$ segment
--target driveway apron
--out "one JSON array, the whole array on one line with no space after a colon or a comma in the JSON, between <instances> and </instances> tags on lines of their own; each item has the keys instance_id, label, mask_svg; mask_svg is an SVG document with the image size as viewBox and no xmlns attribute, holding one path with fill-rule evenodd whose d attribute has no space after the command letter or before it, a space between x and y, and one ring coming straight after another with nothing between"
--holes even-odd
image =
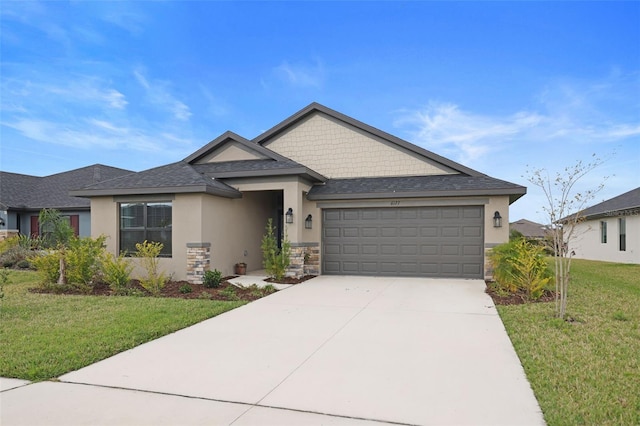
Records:
<instances>
[{"instance_id":1,"label":"driveway apron","mask_svg":"<svg viewBox=\"0 0 640 426\"><path fill-rule=\"evenodd\" d=\"M321 276L61 377L61 382L193 398L229 405L230 420L224 419L225 424L277 424L292 416L303 423L345 424L356 420L405 424L544 424L541 412L491 299L484 292L484 282L480 280Z\"/></svg>"}]
</instances>

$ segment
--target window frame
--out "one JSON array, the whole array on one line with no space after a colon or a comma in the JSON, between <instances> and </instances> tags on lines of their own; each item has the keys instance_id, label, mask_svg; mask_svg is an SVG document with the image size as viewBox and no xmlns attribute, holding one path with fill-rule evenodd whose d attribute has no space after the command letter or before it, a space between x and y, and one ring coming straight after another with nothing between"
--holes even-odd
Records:
<instances>
[{"instance_id":1,"label":"window frame","mask_svg":"<svg viewBox=\"0 0 640 426\"><path fill-rule=\"evenodd\" d=\"M622 217L618 218L619 236L619 251L626 251L626 218Z\"/></svg>"},{"instance_id":2,"label":"window frame","mask_svg":"<svg viewBox=\"0 0 640 426\"><path fill-rule=\"evenodd\" d=\"M118 202L118 244L119 252L125 252L127 256L132 256L134 251L127 250L127 247L123 247L123 241L127 241L123 237L123 233L132 232L142 232L142 237L138 242L148 241L151 242L159 242L163 243L163 250L159 256L163 258L173 258L173 234L172 230L173 218L173 200L159 199L157 200L142 200L122 201ZM150 219L149 210L149 205L165 204L169 206L170 210L170 220L167 226L149 226ZM142 225L125 227L123 217L123 207L127 205L140 205L142 208ZM149 237L152 232L161 232L169 234L164 242ZM167 239L171 244L166 244ZM135 221L138 222L137 215Z\"/></svg>"}]
</instances>

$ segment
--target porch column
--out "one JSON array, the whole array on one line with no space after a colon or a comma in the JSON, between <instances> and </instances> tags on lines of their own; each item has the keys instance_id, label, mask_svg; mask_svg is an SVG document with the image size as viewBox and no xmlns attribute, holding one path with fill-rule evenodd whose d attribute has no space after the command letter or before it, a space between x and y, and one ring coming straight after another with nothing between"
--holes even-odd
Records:
<instances>
[{"instance_id":1,"label":"porch column","mask_svg":"<svg viewBox=\"0 0 640 426\"><path fill-rule=\"evenodd\" d=\"M283 212L284 216L283 221L289 241L293 243L298 243L302 241L302 231L304 226L303 197L303 190L308 190L308 185L305 185L299 182L292 182L285 184L283 191ZM286 213L290 207L293 212L293 223L289 224L286 223Z\"/></svg>"},{"instance_id":2,"label":"porch column","mask_svg":"<svg viewBox=\"0 0 640 426\"><path fill-rule=\"evenodd\" d=\"M198 284L202 285L204 281L204 272L210 269L210 261L211 257L210 250L211 243L205 242L200 242L196 243L187 243L187 281L191 284Z\"/></svg>"}]
</instances>

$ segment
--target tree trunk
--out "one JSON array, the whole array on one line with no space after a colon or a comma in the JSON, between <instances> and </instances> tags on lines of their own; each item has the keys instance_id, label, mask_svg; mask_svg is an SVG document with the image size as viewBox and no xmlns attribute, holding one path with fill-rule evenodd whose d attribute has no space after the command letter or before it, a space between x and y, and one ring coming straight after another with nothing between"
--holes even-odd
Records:
<instances>
[{"instance_id":1,"label":"tree trunk","mask_svg":"<svg viewBox=\"0 0 640 426\"><path fill-rule=\"evenodd\" d=\"M58 284L61 285L65 285L66 283L66 275L64 259L63 255L61 253L59 261L59 273Z\"/></svg>"}]
</instances>

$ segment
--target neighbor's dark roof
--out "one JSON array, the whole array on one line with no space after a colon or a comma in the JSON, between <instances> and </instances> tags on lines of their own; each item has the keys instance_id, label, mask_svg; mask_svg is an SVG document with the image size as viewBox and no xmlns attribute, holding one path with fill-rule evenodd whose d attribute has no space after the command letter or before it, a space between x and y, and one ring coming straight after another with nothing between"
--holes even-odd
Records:
<instances>
[{"instance_id":1,"label":"neighbor's dark roof","mask_svg":"<svg viewBox=\"0 0 640 426\"><path fill-rule=\"evenodd\" d=\"M520 232L524 237L531 238L543 238L547 235L548 229L545 225L524 219L520 219L520 220L510 223L510 229Z\"/></svg>"},{"instance_id":2,"label":"neighbor's dark roof","mask_svg":"<svg viewBox=\"0 0 640 426\"><path fill-rule=\"evenodd\" d=\"M525 187L483 175L479 176L472 176L457 174L439 175L394 177L336 179L331 179L323 184L313 186L308 195L309 200L329 200L379 198L430 197L436 197L492 195L509 195L511 204L527 192Z\"/></svg>"},{"instance_id":3,"label":"neighbor's dark roof","mask_svg":"<svg viewBox=\"0 0 640 426\"><path fill-rule=\"evenodd\" d=\"M75 196L86 197L112 195L156 194L203 192L233 198L241 198L240 192L220 181L197 172L191 165L183 161L154 168L107 181L94 184L72 192Z\"/></svg>"},{"instance_id":4,"label":"neighbor's dark roof","mask_svg":"<svg viewBox=\"0 0 640 426\"><path fill-rule=\"evenodd\" d=\"M104 181L133 173L133 171L97 164L82 168L42 177L6 172L0 172L0 204L5 208L14 209L38 210L43 208L68 209L87 209L91 206L89 200L68 195L69 191L85 186L89 183Z\"/></svg>"},{"instance_id":5,"label":"neighbor's dark roof","mask_svg":"<svg viewBox=\"0 0 640 426\"><path fill-rule=\"evenodd\" d=\"M631 211L640 209L640 187L637 188L583 210L580 214L588 219L591 219L621 212L627 210Z\"/></svg>"}]
</instances>

